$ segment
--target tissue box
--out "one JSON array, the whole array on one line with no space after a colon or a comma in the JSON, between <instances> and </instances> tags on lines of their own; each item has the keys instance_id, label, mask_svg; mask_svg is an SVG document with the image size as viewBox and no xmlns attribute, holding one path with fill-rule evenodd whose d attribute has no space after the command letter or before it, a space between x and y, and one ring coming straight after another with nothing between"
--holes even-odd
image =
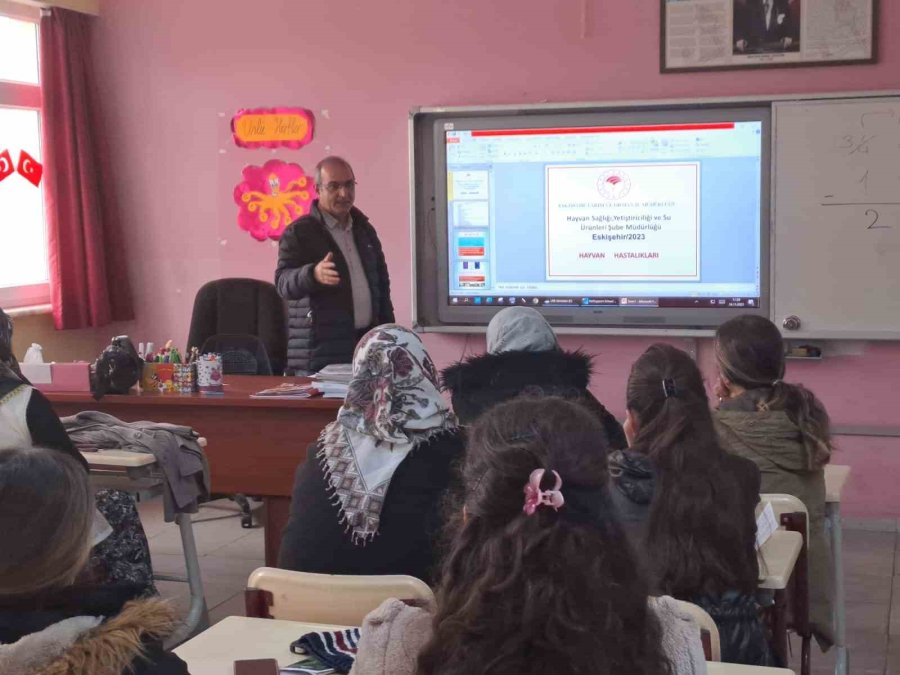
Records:
<instances>
[{"instance_id":1,"label":"tissue box","mask_svg":"<svg viewBox=\"0 0 900 675\"><path fill-rule=\"evenodd\" d=\"M52 382L52 377L51 364L47 363L27 363L23 362L19 364L22 373L34 386L43 385L50 385Z\"/></svg>"},{"instance_id":2,"label":"tissue box","mask_svg":"<svg viewBox=\"0 0 900 675\"><path fill-rule=\"evenodd\" d=\"M29 364L20 364L23 373L32 383L38 389L45 392L90 392L90 365L86 362L75 362L73 363ZM38 375L39 379L35 379L32 374ZM49 371L49 378L45 377Z\"/></svg>"}]
</instances>

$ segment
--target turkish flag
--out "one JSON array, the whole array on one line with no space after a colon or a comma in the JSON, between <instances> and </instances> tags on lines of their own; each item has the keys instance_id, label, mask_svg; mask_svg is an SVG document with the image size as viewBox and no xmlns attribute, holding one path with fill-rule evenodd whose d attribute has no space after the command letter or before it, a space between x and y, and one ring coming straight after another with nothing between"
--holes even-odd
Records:
<instances>
[{"instance_id":1,"label":"turkish flag","mask_svg":"<svg viewBox=\"0 0 900 675\"><path fill-rule=\"evenodd\" d=\"M43 169L42 165L25 151L21 149L17 171L36 187L39 186L42 177Z\"/></svg>"},{"instance_id":2,"label":"turkish flag","mask_svg":"<svg viewBox=\"0 0 900 675\"><path fill-rule=\"evenodd\" d=\"M0 182L14 172L14 165L9 151L7 148L0 156Z\"/></svg>"}]
</instances>

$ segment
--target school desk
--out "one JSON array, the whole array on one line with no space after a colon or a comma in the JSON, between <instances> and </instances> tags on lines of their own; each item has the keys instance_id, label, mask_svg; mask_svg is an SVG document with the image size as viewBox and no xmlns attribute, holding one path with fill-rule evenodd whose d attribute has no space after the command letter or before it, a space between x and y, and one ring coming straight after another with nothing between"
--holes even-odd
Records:
<instances>
[{"instance_id":1,"label":"school desk","mask_svg":"<svg viewBox=\"0 0 900 675\"><path fill-rule=\"evenodd\" d=\"M175 649L175 653L186 662L192 675L233 675L235 660L268 658L275 658L280 666L288 665L303 658L290 652L289 645L305 633L323 630L335 630L343 627L278 620L232 616L226 618L206 631ZM708 662L709 675L790 675L793 671L774 668L765 668Z\"/></svg>"},{"instance_id":2,"label":"school desk","mask_svg":"<svg viewBox=\"0 0 900 675\"><path fill-rule=\"evenodd\" d=\"M330 399L287 400L283 399L251 399L250 394L283 382L307 382L305 378L228 375L225 380L225 394L219 395L142 393L125 395L108 395L96 402L88 392L48 392L47 396L60 416L72 415L85 410L101 411L128 422L148 420L191 426L207 440L206 454L209 461L212 490L217 493L231 494L238 493L262 497L265 505L264 528L266 566L276 566L282 530L287 521L295 468L306 459L307 446L316 440L323 427L334 420L341 401Z\"/></svg>"},{"instance_id":3,"label":"school desk","mask_svg":"<svg viewBox=\"0 0 900 675\"><path fill-rule=\"evenodd\" d=\"M779 529L775 531L763 545L758 553L761 580L758 588L778 591L786 588L803 545L803 539L801 533Z\"/></svg>"},{"instance_id":4,"label":"school desk","mask_svg":"<svg viewBox=\"0 0 900 675\"><path fill-rule=\"evenodd\" d=\"M843 579L842 530L840 507L842 492L852 468L846 465L825 465L824 473L826 490L825 512L829 530L833 567L835 648L836 652L835 675L847 675L849 671L849 654L846 644L845 600Z\"/></svg>"},{"instance_id":5,"label":"school desk","mask_svg":"<svg viewBox=\"0 0 900 675\"><path fill-rule=\"evenodd\" d=\"M108 489L124 490L145 499L161 496L165 488L166 475L159 467L153 455L119 450L104 450L96 452L81 452L89 467L91 485L97 490ZM153 574L154 580L182 582L189 585L191 602L188 613L171 637L167 640L167 644L177 644L188 637L209 627L209 619L190 514L175 514L175 521L179 528L182 542L182 548L186 569L186 577L162 574ZM200 443L205 447L205 439L201 438Z\"/></svg>"}]
</instances>

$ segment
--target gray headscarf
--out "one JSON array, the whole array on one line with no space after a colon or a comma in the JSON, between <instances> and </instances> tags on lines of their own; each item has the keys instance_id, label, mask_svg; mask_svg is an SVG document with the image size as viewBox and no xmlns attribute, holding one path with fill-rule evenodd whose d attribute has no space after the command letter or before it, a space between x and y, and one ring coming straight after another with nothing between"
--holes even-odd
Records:
<instances>
[{"instance_id":1,"label":"gray headscarf","mask_svg":"<svg viewBox=\"0 0 900 675\"><path fill-rule=\"evenodd\" d=\"M487 351L492 354L515 351L537 352L554 350L559 348L555 334L551 326L537 310L527 307L509 307L498 312L489 323L487 331Z\"/></svg>"}]
</instances>

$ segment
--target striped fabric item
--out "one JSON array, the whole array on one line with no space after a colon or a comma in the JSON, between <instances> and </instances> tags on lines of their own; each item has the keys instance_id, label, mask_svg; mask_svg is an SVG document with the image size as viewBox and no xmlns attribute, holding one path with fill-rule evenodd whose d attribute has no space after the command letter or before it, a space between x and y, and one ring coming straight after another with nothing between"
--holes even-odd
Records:
<instances>
[{"instance_id":1,"label":"striped fabric item","mask_svg":"<svg viewBox=\"0 0 900 675\"><path fill-rule=\"evenodd\" d=\"M340 673L347 673L352 667L357 653L360 636L359 627L337 631L327 631L307 633L291 644L291 652L298 654L307 654L313 656L327 666Z\"/></svg>"}]
</instances>

